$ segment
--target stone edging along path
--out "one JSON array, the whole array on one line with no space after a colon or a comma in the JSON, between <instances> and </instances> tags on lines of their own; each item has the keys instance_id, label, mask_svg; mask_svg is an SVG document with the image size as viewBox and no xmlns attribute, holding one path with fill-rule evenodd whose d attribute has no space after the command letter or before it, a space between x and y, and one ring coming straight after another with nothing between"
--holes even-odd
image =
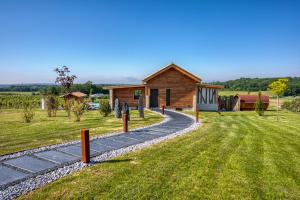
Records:
<instances>
[{"instance_id":1,"label":"stone edging along path","mask_svg":"<svg viewBox=\"0 0 300 200\"><path fill-rule=\"evenodd\" d=\"M87 164L80 162L81 154L81 145L80 141L71 142L58 145L52 145L47 147L30 150L10 155L6 155L5 159L0 160L0 199L12 199L25 193L79 170L85 167L93 165L127 153L136 150L144 148L178 136L189 132L196 129L200 124L195 122L194 118L188 115L174 111L165 110L165 119L163 122L142 128L131 130L127 133L116 133L92 138L90 143L91 153L91 163Z\"/></svg>"}]
</instances>

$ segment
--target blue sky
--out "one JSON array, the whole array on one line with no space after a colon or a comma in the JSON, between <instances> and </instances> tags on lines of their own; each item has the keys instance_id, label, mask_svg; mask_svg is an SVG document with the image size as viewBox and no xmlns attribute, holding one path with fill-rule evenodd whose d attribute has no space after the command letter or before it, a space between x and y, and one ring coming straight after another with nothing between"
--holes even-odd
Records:
<instances>
[{"instance_id":1,"label":"blue sky","mask_svg":"<svg viewBox=\"0 0 300 200\"><path fill-rule=\"evenodd\" d=\"M200 0L196 1L142 1L111 1L58 1L0 0L0 83L50 83L55 81L54 67L68 65L78 77L77 83L91 80L96 83L136 83L145 76L159 69L169 63L173 62L202 78L205 81L226 80L244 77L300 76L300 1L294 0L271 1L253 0L227 1Z\"/></svg>"}]
</instances>

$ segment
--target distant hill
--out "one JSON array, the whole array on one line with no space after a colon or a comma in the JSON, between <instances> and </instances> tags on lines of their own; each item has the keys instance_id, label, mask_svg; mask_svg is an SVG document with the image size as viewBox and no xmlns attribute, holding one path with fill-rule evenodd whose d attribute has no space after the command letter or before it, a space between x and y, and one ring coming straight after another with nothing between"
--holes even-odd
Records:
<instances>
[{"instance_id":1,"label":"distant hill","mask_svg":"<svg viewBox=\"0 0 300 200\"><path fill-rule=\"evenodd\" d=\"M239 79L226 81L224 82L212 82L209 84L223 85L225 89L225 90L242 91L266 91L270 83L278 79L279 78L241 78ZM286 77L284 78L288 78L288 89L284 95L287 96L296 96L300 95L300 77Z\"/></svg>"}]
</instances>

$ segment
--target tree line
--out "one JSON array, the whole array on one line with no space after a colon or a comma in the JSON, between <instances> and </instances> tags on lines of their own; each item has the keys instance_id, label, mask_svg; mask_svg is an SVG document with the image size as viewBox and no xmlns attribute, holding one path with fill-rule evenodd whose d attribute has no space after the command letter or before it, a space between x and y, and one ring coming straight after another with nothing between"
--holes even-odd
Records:
<instances>
[{"instance_id":1,"label":"tree line","mask_svg":"<svg viewBox=\"0 0 300 200\"><path fill-rule=\"evenodd\" d=\"M64 93L63 88L61 85L53 85L33 84L30 84L26 85L13 85L2 87L0 85L0 92L38 92L42 94L50 94L59 95ZM90 94L101 93L106 94L110 93L108 91L103 89L104 85L100 85L94 84L90 81L85 82L87 83L79 84L74 84L70 87L71 92L78 91L82 92L86 94Z\"/></svg>"},{"instance_id":2,"label":"tree line","mask_svg":"<svg viewBox=\"0 0 300 200\"><path fill-rule=\"evenodd\" d=\"M268 90L268 86L273 82L277 80L279 78L241 78L239 79L226 81L224 82L218 82L220 81L215 82L211 82L210 84L223 85L225 89L225 90L242 91L264 91ZM284 92L284 96L296 96L300 95L300 77L286 77L288 80L288 89Z\"/></svg>"}]
</instances>

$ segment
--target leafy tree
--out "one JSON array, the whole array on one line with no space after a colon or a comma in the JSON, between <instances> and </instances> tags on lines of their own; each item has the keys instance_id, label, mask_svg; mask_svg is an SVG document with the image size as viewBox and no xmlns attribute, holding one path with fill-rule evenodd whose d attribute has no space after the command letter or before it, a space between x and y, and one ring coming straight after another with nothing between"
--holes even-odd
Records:
<instances>
[{"instance_id":1,"label":"leafy tree","mask_svg":"<svg viewBox=\"0 0 300 200\"><path fill-rule=\"evenodd\" d=\"M77 77L74 75L70 75L70 71L68 67L64 66L60 68L57 68L54 70L57 74L58 75L56 79L55 83L61 84L64 90L64 93L67 94L71 92L71 86L73 85L74 81ZM64 107L67 112L67 113L69 117L71 116L70 114L72 103L71 105L70 99L65 99L65 103Z\"/></svg>"},{"instance_id":2,"label":"leafy tree","mask_svg":"<svg viewBox=\"0 0 300 200\"><path fill-rule=\"evenodd\" d=\"M258 97L258 98L256 102L255 109L255 110L259 116L262 116L264 113L264 108L263 103L261 97L261 93L259 90Z\"/></svg>"},{"instance_id":3,"label":"leafy tree","mask_svg":"<svg viewBox=\"0 0 300 200\"><path fill-rule=\"evenodd\" d=\"M105 117L107 117L109 113L110 115L111 111L111 108L108 100L100 100L100 108L99 110L101 115Z\"/></svg>"},{"instance_id":4,"label":"leafy tree","mask_svg":"<svg viewBox=\"0 0 300 200\"><path fill-rule=\"evenodd\" d=\"M273 94L277 96L277 121L278 119L279 103L279 97L283 95L286 90L288 89L288 84L287 86L288 80L289 79L278 79L278 80L271 83L268 87L268 88Z\"/></svg>"},{"instance_id":5,"label":"leafy tree","mask_svg":"<svg viewBox=\"0 0 300 200\"><path fill-rule=\"evenodd\" d=\"M55 83L62 84L60 85L64 88L64 92L66 93L69 93L71 91L70 89L73 84L74 81L77 77L74 75L70 75L70 71L68 67L66 66L64 66L60 68L57 68L54 70L57 74L58 75L56 79Z\"/></svg>"}]
</instances>

